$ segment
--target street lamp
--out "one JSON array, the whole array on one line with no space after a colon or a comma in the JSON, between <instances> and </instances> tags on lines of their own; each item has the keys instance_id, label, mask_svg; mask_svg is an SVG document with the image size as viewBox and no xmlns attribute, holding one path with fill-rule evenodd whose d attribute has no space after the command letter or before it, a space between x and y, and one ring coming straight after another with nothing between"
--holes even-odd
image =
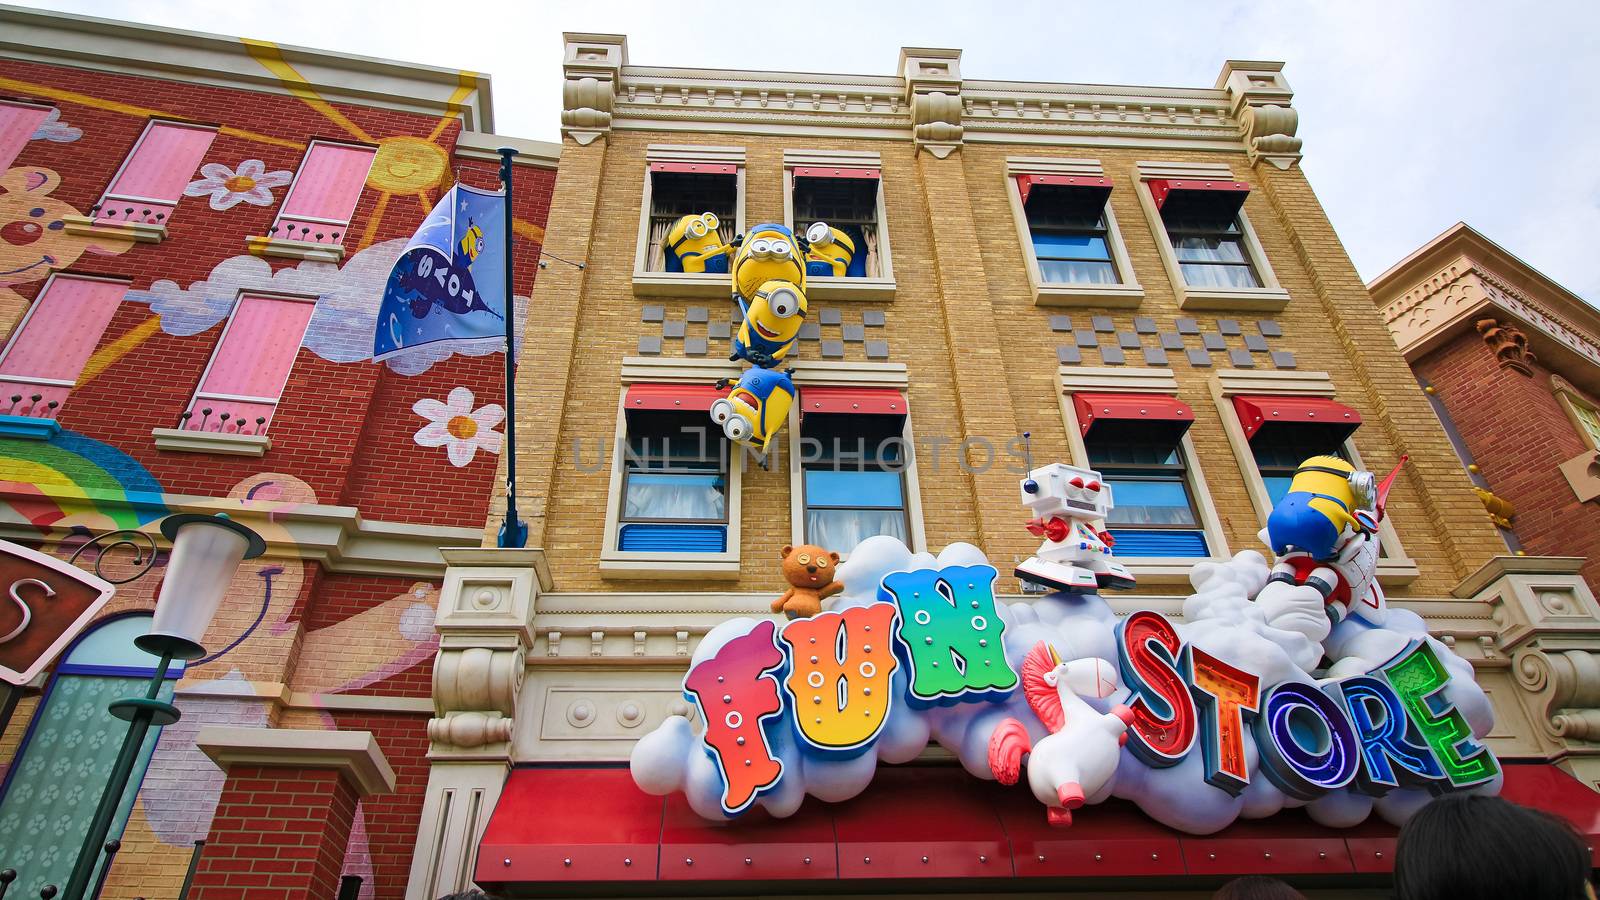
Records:
<instances>
[{"instance_id":1,"label":"street lamp","mask_svg":"<svg viewBox=\"0 0 1600 900\"><path fill-rule=\"evenodd\" d=\"M173 543L150 632L134 639L137 647L161 659L143 697L115 701L109 707L111 714L131 724L62 896L63 900L82 900L149 728L175 723L182 715L176 707L158 698L169 664L175 659L191 660L203 657L206 652L200 641L215 615L240 562L263 554L266 543L257 533L223 515L179 514L164 518L159 529Z\"/></svg>"}]
</instances>

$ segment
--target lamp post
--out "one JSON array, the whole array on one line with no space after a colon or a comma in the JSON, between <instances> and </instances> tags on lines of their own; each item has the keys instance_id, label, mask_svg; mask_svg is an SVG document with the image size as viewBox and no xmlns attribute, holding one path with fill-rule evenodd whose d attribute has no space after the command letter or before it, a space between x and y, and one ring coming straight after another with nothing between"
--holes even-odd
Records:
<instances>
[{"instance_id":1,"label":"lamp post","mask_svg":"<svg viewBox=\"0 0 1600 900\"><path fill-rule=\"evenodd\" d=\"M150 632L134 639L137 647L161 659L143 697L118 700L109 705L111 714L131 724L62 896L63 900L83 900L118 806L122 799L141 748L151 726L170 725L181 717L178 708L158 698L169 664L175 659L192 660L206 655L200 641L216 613L239 563L262 554L266 544L258 534L224 515L178 514L163 519L160 530L173 544Z\"/></svg>"}]
</instances>

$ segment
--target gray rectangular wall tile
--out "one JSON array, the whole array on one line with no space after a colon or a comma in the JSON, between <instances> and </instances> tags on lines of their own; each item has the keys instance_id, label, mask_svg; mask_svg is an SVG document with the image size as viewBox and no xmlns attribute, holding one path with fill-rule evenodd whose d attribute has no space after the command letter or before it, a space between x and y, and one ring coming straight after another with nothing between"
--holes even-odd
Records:
<instances>
[{"instance_id":1,"label":"gray rectangular wall tile","mask_svg":"<svg viewBox=\"0 0 1600 900\"><path fill-rule=\"evenodd\" d=\"M1077 364L1081 362L1081 353L1078 347L1071 345L1062 345L1057 347L1058 362L1062 364Z\"/></svg>"},{"instance_id":2,"label":"gray rectangular wall tile","mask_svg":"<svg viewBox=\"0 0 1600 900\"><path fill-rule=\"evenodd\" d=\"M641 322L659 322L664 320L664 307L659 305L646 305L641 308Z\"/></svg>"},{"instance_id":3,"label":"gray rectangular wall tile","mask_svg":"<svg viewBox=\"0 0 1600 900\"><path fill-rule=\"evenodd\" d=\"M1113 346L1102 346L1100 349L1102 360L1106 365L1121 365L1125 364L1125 354L1121 348Z\"/></svg>"},{"instance_id":4,"label":"gray rectangular wall tile","mask_svg":"<svg viewBox=\"0 0 1600 900\"><path fill-rule=\"evenodd\" d=\"M884 312L880 310L867 310L863 312L863 325L870 327L883 327L886 323L886 317Z\"/></svg>"},{"instance_id":5,"label":"gray rectangular wall tile","mask_svg":"<svg viewBox=\"0 0 1600 900\"><path fill-rule=\"evenodd\" d=\"M1229 356L1231 364L1235 367L1240 368L1250 368L1255 366L1254 359L1250 352L1246 350L1234 349L1229 351Z\"/></svg>"},{"instance_id":6,"label":"gray rectangular wall tile","mask_svg":"<svg viewBox=\"0 0 1600 900\"><path fill-rule=\"evenodd\" d=\"M641 355L660 355L662 348L662 339L658 336L648 336L639 338L638 351Z\"/></svg>"},{"instance_id":7,"label":"gray rectangular wall tile","mask_svg":"<svg viewBox=\"0 0 1600 900\"><path fill-rule=\"evenodd\" d=\"M865 352L868 359L877 360L889 359L889 343L886 341L865 341Z\"/></svg>"},{"instance_id":8,"label":"gray rectangular wall tile","mask_svg":"<svg viewBox=\"0 0 1600 900\"><path fill-rule=\"evenodd\" d=\"M1167 352L1163 349L1158 347L1150 347L1143 350L1144 361L1147 365L1158 366L1165 366L1169 364Z\"/></svg>"},{"instance_id":9,"label":"gray rectangular wall tile","mask_svg":"<svg viewBox=\"0 0 1600 900\"><path fill-rule=\"evenodd\" d=\"M1206 350L1192 348L1185 351L1190 365L1196 367L1210 367L1212 364L1210 355Z\"/></svg>"},{"instance_id":10,"label":"gray rectangular wall tile","mask_svg":"<svg viewBox=\"0 0 1600 900\"><path fill-rule=\"evenodd\" d=\"M1271 359L1274 366L1283 369L1295 369L1297 364L1294 353L1289 351L1271 351Z\"/></svg>"},{"instance_id":11,"label":"gray rectangular wall tile","mask_svg":"<svg viewBox=\"0 0 1600 900\"><path fill-rule=\"evenodd\" d=\"M1072 323L1070 317L1065 315L1050 315L1049 320L1051 330L1055 332L1064 332L1072 330Z\"/></svg>"},{"instance_id":12,"label":"gray rectangular wall tile","mask_svg":"<svg viewBox=\"0 0 1600 900\"><path fill-rule=\"evenodd\" d=\"M1138 316L1134 318L1134 327L1135 331L1141 334L1153 334L1157 332L1157 325L1152 317Z\"/></svg>"},{"instance_id":13,"label":"gray rectangular wall tile","mask_svg":"<svg viewBox=\"0 0 1600 900\"><path fill-rule=\"evenodd\" d=\"M1220 334L1209 332L1202 335L1202 342L1205 349L1213 351L1220 351L1226 349L1226 343L1224 338Z\"/></svg>"},{"instance_id":14,"label":"gray rectangular wall tile","mask_svg":"<svg viewBox=\"0 0 1600 900\"><path fill-rule=\"evenodd\" d=\"M1184 343L1182 335L1170 332L1160 333L1161 344L1162 348L1168 350L1180 350L1184 349Z\"/></svg>"}]
</instances>

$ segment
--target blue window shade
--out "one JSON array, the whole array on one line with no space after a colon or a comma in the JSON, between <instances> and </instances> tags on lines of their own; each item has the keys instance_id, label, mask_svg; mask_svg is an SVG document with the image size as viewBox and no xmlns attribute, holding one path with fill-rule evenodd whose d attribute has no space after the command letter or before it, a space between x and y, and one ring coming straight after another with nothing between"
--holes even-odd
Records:
<instances>
[{"instance_id":1,"label":"blue window shade","mask_svg":"<svg viewBox=\"0 0 1600 900\"><path fill-rule=\"evenodd\" d=\"M901 473L888 471L866 471L819 469L805 470L805 496L809 507L837 507L899 509L904 506Z\"/></svg>"},{"instance_id":2,"label":"blue window shade","mask_svg":"<svg viewBox=\"0 0 1600 900\"><path fill-rule=\"evenodd\" d=\"M726 526L715 526L664 524L660 525L626 524L619 529L618 549L622 551L672 552L691 553L717 553L726 551Z\"/></svg>"},{"instance_id":3,"label":"blue window shade","mask_svg":"<svg viewBox=\"0 0 1600 900\"><path fill-rule=\"evenodd\" d=\"M1110 260L1110 256L1105 237L1093 234L1047 233L1034 232L1032 236L1036 256L1042 259Z\"/></svg>"},{"instance_id":4,"label":"blue window shade","mask_svg":"<svg viewBox=\"0 0 1600 900\"><path fill-rule=\"evenodd\" d=\"M1274 505L1280 502L1288 491L1292 479L1290 475L1281 476L1263 475L1263 481L1270 499Z\"/></svg>"},{"instance_id":5,"label":"blue window shade","mask_svg":"<svg viewBox=\"0 0 1600 900\"><path fill-rule=\"evenodd\" d=\"M1210 556L1203 533L1199 531L1167 530L1141 530L1112 528L1108 531L1116 541L1113 552L1116 557L1183 557L1202 558Z\"/></svg>"},{"instance_id":6,"label":"blue window shade","mask_svg":"<svg viewBox=\"0 0 1600 900\"><path fill-rule=\"evenodd\" d=\"M1114 506L1106 520L1110 525L1195 525L1194 513L1190 505L1186 484L1179 480L1132 480L1108 475L1104 478L1112 486Z\"/></svg>"}]
</instances>

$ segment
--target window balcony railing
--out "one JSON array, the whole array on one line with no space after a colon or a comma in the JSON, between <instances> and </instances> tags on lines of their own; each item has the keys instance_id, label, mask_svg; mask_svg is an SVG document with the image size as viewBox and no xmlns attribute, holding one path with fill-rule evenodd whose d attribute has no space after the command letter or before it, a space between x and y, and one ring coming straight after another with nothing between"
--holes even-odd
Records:
<instances>
[{"instance_id":1,"label":"window balcony railing","mask_svg":"<svg viewBox=\"0 0 1600 900\"><path fill-rule=\"evenodd\" d=\"M269 398L199 392L181 417L177 426L180 430L255 436L265 436L276 408L276 400Z\"/></svg>"},{"instance_id":2,"label":"window balcony railing","mask_svg":"<svg viewBox=\"0 0 1600 900\"><path fill-rule=\"evenodd\" d=\"M92 219L98 223L116 224L135 223L156 226L164 225L176 206L176 202L135 196L108 193L90 211Z\"/></svg>"},{"instance_id":3,"label":"window balcony railing","mask_svg":"<svg viewBox=\"0 0 1600 900\"><path fill-rule=\"evenodd\" d=\"M62 405L74 386L73 382L55 379L6 377L0 377L0 414L41 419L55 419Z\"/></svg>"},{"instance_id":4,"label":"window balcony railing","mask_svg":"<svg viewBox=\"0 0 1600 900\"><path fill-rule=\"evenodd\" d=\"M269 236L274 239L289 240L332 245L342 245L344 235L349 222L330 219L324 219L306 216L285 216L279 218L269 231Z\"/></svg>"}]
</instances>

